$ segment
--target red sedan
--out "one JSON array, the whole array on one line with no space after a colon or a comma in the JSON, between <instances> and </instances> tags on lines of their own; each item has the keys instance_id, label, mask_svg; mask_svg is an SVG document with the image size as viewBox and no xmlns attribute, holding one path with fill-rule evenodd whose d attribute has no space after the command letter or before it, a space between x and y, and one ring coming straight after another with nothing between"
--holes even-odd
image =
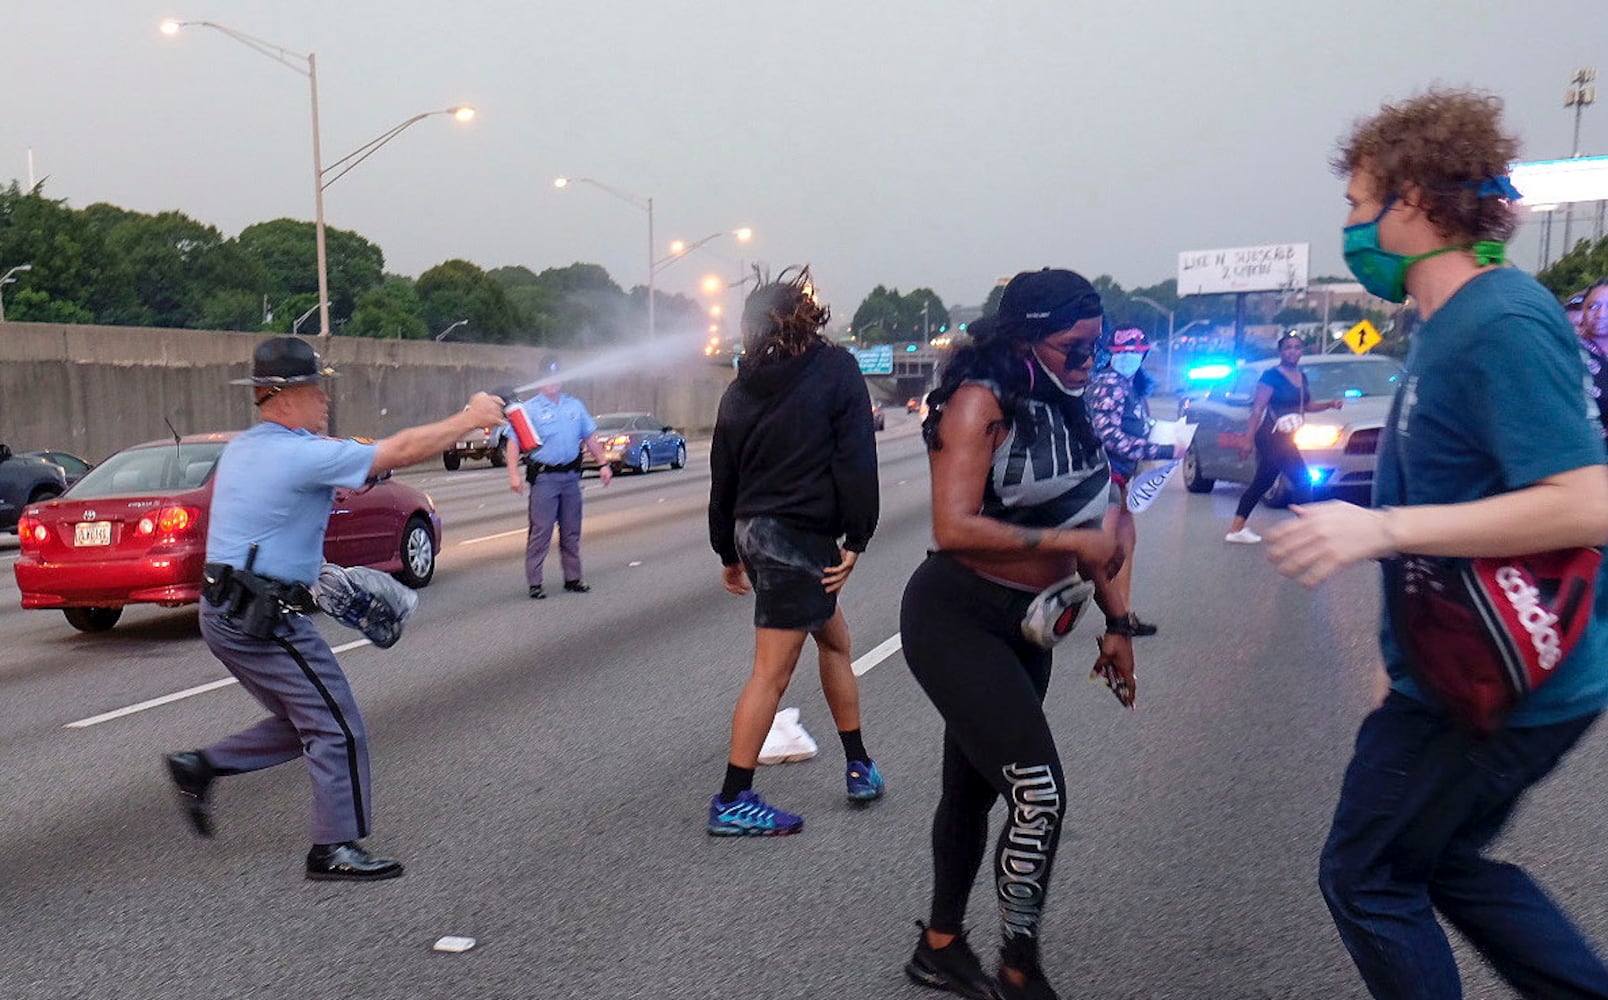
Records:
<instances>
[{"instance_id":1,"label":"red sedan","mask_svg":"<svg viewBox=\"0 0 1608 1000\"><path fill-rule=\"evenodd\" d=\"M72 626L87 632L112 628L127 604L152 603L170 607L199 602L214 465L233 432L197 435L139 445L120 451L88 473L62 497L25 508L18 525L22 553L13 566L24 608L60 608ZM391 573L408 586L419 588L431 582L441 538L441 521L428 495L387 477L357 490L337 489L324 545L325 560L345 566L368 566Z\"/></svg>"}]
</instances>

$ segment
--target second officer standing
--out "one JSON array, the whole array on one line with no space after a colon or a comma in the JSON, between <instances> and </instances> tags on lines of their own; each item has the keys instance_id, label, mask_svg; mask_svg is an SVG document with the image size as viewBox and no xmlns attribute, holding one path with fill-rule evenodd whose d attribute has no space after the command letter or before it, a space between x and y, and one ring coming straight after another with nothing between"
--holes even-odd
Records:
<instances>
[{"instance_id":1,"label":"second officer standing","mask_svg":"<svg viewBox=\"0 0 1608 1000\"><path fill-rule=\"evenodd\" d=\"M530 484L526 565L529 598L544 599L543 578L545 560L551 548L553 529L557 525L565 592L584 593L591 589L583 580L580 553L582 502L580 486L583 447L599 463L601 483L608 487L613 474L597 436L597 424L581 400L563 393L558 359L549 356L540 364L542 377L549 380L524 404L539 440L537 447L523 456L524 470L521 475L519 443L511 434L505 446L510 490L522 494L525 481Z\"/></svg>"}]
</instances>

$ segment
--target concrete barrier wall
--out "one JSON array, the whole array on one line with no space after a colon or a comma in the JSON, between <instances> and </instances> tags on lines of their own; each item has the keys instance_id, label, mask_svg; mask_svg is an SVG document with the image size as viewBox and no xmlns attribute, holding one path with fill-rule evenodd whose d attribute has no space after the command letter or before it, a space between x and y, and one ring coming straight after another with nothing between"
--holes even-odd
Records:
<instances>
[{"instance_id":1,"label":"concrete barrier wall","mask_svg":"<svg viewBox=\"0 0 1608 1000\"><path fill-rule=\"evenodd\" d=\"M169 436L164 417L181 433L244 428L256 419L248 388L228 385L229 380L249 375L252 351L265 335L230 332L0 322L0 441L19 451L49 448L70 451L96 462L127 445ZM569 366L584 360L584 355L538 348L335 337L329 359L343 376L332 382L338 433L349 436L383 437L404 427L437 420L459 409L475 390L533 381L541 358L555 353ZM582 399L593 412L649 410L689 434L711 429L720 397L733 372L701 359L650 371L624 371L566 383L564 390Z\"/></svg>"}]
</instances>

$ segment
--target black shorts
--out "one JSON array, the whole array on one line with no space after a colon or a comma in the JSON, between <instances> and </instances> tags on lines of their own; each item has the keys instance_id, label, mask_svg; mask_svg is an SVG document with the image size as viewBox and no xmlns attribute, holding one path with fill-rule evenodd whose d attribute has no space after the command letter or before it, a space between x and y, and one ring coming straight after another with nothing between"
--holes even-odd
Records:
<instances>
[{"instance_id":1,"label":"black shorts","mask_svg":"<svg viewBox=\"0 0 1608 1000\"><path fill-rule=\"evenodd\" d=\"M837 595L827 593L822 582L825 569L841 561L836 538L803 531L771 517L755 517L736 520L735 539L739 554L755 589L755 627L816 632L836 614Z\"/></svg>"}]
</instances>

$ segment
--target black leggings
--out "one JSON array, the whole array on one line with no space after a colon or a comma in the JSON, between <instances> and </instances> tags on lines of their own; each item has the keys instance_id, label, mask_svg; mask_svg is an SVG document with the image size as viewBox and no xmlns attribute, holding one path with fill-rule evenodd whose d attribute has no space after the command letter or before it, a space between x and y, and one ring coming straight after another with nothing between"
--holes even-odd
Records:
<instances>
[{"instance_id":1,"label":"black leggings","mask_svg":"<svg viewBox=\"0 0 1608 1000\"><path fill-rule=\"evenodd\" d=\"M1020 619L1033 595L987 581L946 555L932 555L916 570L904 593L901 616L904 655L911 671L945 721L941 797L932 826L934 882L930 927L945 934L961 932L968 899L986 849L989 811L1002 794L1011 811L995 851L994 877L1008 954L1036 950L1037 933L1065 809L1065 787L1060 760L1042 706L1050 675L1051 654L1023 639Z\"/></svg>"},{"instance_id":2,"label":"black leggings","mask_svg":"<svg viewBox=\"0 0 1608 1000\"><path fill-rule=\"evenodd\" d=\"M1270 423L1264 423L1254 438L1257 463L1254 477L1239 501L1235 515L1246 519L1282 472L1290 487L1292 502L1305 504L1310 498L1310 479L1304 459L1295 444L1293 433L1279 433L1272 431Z\"/></svg>"}]
</instances>

